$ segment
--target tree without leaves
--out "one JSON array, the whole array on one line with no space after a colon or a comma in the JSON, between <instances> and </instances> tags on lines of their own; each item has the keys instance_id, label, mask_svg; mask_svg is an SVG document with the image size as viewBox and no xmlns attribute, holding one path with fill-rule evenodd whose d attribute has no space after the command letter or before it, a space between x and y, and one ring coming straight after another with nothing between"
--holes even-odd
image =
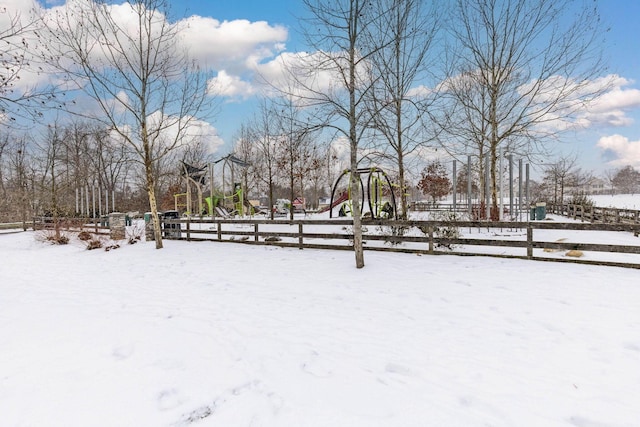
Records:
<instances>
[{"instance_id":1,"label":"tree without leaves","mask_svg":"<svg viewBox=\"0 0 640 427\"><path fill-rule=\"evenodd\" d=\"M442 85L443 94L452 107L445 116L438 119L451 138L445 142L449 151L459 154L474 152L482 169L484 155L490 156L490 177L493 208L497 210L496 172L499 147L523 155L531 155L544 150L544 142L557 138L562 130L569 126L579 112L606 89L606 85L597 85L592 82L603 70L599 47L599 16L595 7L576 5L573 0L457 0L455 14L449 29L457 44L450 78ZM577 11L575 17L567 17L565 12Z\"/></svg>"},{"instance_id":2,"label":"tree without leaves","mask_svg":"<svg viewBox=\"0 0 640 427\"><path fill-rule=\"evenodd\" d=\"M188 142L190 133L200 125L199 117L209 112L212 99L207 96L207 77L189 57L181 42L179 25L168 22L165 14L169 8L169 0L130 0L122 5L110 5L105 1L69 3L52 18L43 17L49 31L51 51L49 58L68 80L68 85L79 89L93 100L98 111L71 111L97 121L111 130L135 151L137 159L144 169L144 176L149 205L153 217L156 248L163 248L156 196L157 165L160 160L177 147ZM120 16L127 15L128 23L120 21L112 12L113 8L119 8Z\"/></svg>"},{"instance_id":3,"label":"tree without leaves","mask_svg":"<svg viewBox=\"0 0 640 427\"><path fill-rule=\"evenodd\" d=\"M377 6L376 2L365 0L304 0L303 2L312 17L303 21L303 31L308 44L315 52L304 57L302 66L291 73L299 87L297 93L292 94L307 107L317 109L319 121L349 141L350 151L349 155L353 225L353 244L357 269L364 267L364 259L362 230L358 166L360 142L372 123L372 112L366 105L374 84L370 64L374 54L381 48L380 38L372 36L378 27L374 24L385 14ZM318 77L322 75L331 75L331 83L326 87L318 87Z\"/></svg>"},{"instance_id":4,"label":"tree without leaves","mask_svg":"<svg viewBox=\"0 0 640 427\"><path fill-rule=\"evenodd\" d=\"M418 148L424 145L429 138L426 134L422 113L430 106L423 94L411 93L417 83L425 79L428 69L428 55L434 43L439 21L439 13L435 2L428 10L421 0L378 0L382 3L381 10L388 10L376 24L380 26L375 34L390 40L380 40L384 48L375 52L371 61L376 74L380 76L372 93L372 109L377 112L373 119L373 127L388 145L379 154L384 158L390 158L397 167L399 183L406 183L405 168L408 156ZM401 217L406 219L408 210L406 185L399 184L401 207Z\"/></svg>"},{"instance_id":5,"label":"tree without leaves","mask_svg":"<svg viewBox=\"0 0 640 427\"><path fill-rule=\"evenodd\" d=\"M564 202L566 188L569 187L574 186L576 181L575 176L579 173L579 169L576 166L577 156L563 156L556 161L545 168L544 182L547 189L546 193L551 195L551 200L554 205L562 205Z\"/></svg>"},{"instance_id":6,"label":"tree without leaves","mask_svg":"<svg viewBox=\"0 0 640 427\"><path fill-rule=\"evenodd\" d=\"M21 127L17 119L24 118L33 120L41 116L41 110L52 100L56 97L55 89L44 84L39 87L26 87L23 78L26 73L42 74L44 69L37 56L32 53L38 49L36 36L38 20L30 14L22 15L18 12L13 12L0 6L0 126Z\"/></svg>"},{"instance_id":7,"label":"tree without leaves","mask_svg":"<svg viewBox=\"0 0 640 427\"><path fill-rule=\"evenodd\" d=\"M636 171L633 167L628 165L622 168L616 172L611 181L613 185L618 191L619 193L626 194L635 194L640 186L640 172Z\"/></svg>"}]
</instances>

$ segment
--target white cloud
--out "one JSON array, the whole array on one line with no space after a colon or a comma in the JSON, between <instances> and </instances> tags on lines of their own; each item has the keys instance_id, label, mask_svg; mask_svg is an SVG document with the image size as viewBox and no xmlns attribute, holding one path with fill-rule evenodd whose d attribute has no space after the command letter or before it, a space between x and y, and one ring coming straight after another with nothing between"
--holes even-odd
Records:
<instances>
[{"instance_id":1,"label":"white cloud","mask_svg":"<svg viewBox=\"0 0 640 427\"><path fill-rule=\"evenodd\" d=\"M252 69L264 59L272 57L284 49L284 43L288 37L288 32L286 28L278 25L272 26L264 21L251 22L247 20L219 21L212 18L197 16L193 16L178 23L182 28L181 34L183 42L192 56L206 66L219 70L224 69L234 74L239 74L248 69Z\"/></svg>"},{"instance_id":2,"label":"white cloud","mask_svg":"<svg viewBox=\"0 0 640 427\"><path fill-rule=\"evenodd\" d=\"M250 83L242 80L241 77L229 75L225 70L221 70L216 77L210 80L208 84L208 90L210 94L231 98L238 98L245 99L255 94L254 86Z\"/></svg>"},{"instance_id":3,"label":"white cloud","mask_svg":"<svg viewBox=\"0 0 640 427\"><path fill-rule=\"evenodd\" d=\"M630 165L636 167L640 167L640 140L635 141L631 141L626 137L617 134L600 138L597 145L603 152L603 157L608 160L608 163L614 166L625 166Z\"/></svg>"}]
</instances>

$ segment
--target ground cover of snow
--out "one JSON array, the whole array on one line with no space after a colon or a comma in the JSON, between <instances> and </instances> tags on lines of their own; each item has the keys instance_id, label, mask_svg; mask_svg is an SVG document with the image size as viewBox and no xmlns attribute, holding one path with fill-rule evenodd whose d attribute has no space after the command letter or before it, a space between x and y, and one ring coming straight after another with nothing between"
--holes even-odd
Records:
<instances>
[{"instance_id":1,"label":"ground cover of snow","mask_svg":"<svg viewBox=\"0 0 640 427\"><path fill-rule=\"evenodd\" d=\"M366 268L357 270L352 252L287 249L231 243L165 241L165 249L155 250L152 243L124 244L118 250L86 250L79 240L65 246L52 246L37 240L34 232L0 234L0 426L515 426L618 427L639 425L640 408L640 272L630 269L476 257L365 253Z\"/></svg>"},{"instance_id":2,"label":"ground cover of snow","mask_svg":"<svg viewBox=\"0 0 640 427\"><path fill-rule=\"evenodd\" d=\"M620 194L616 195L592 195L588 197L594 202L595 206L600 207L607 207L623 209L640 210L640 194Z\"/></svg>"}]
</instances>

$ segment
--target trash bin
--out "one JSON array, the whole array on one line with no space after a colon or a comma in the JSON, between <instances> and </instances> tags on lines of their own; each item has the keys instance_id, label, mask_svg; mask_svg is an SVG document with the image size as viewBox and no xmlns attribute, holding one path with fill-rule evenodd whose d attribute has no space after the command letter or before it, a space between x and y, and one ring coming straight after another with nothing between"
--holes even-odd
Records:
<instances>
[{"instance_id":1,"label":"trash bin","mask_svg":"<svg viewBox=\"0 0 640 427\"><path fill-rule=\"evenodd\" d=\"M125 215L125 226L131 226L132 224L132 219L129 215Z\"/></svg>"},{"instance_id":2,"label":"trash bin","mask_svg":"<svg viewBox=\"0 0 640 427\"><path fill-rule=\"evenodd\" d=\"M163 236L167 238L181 238L181 223L168 223L164 221L169 220L175 220L179 219L179 212L174 210L164 212L162 216L163 232Z\"/></svg>"},{"instance_id":3,"label":"trash bin","mask_svg":"<svg viewBox=\"0 0 640 427\"><path fill-rule=\"evenodd\" d=\"M530 208L530 220L532 221L536 220L536 208L535 206Z\"/></svg>"},{"instance_id":4,"label":"trash bin","mask_svg":"<svg viewBox=\"0 0 640 427\"><path fill-rule=\"evenodd\" d=\"M109 216L107 215L102 215L100 219L100 226L103 227L109 227Z\"/></svg>"},{"instance_id":5,"label":"trash bin","mask_svg":"<svg viewBox=\"0 0 640 427\"><path fill-rule=\"evenodd\" d=\"M546 203L542 202L536 204L536 209L535 207L536 213L536 219L539 220L544 220L546 217Z\"/></svg>"},{"instance_id":6,"label":"trash bin","mask_svg":"<svg viewBox=\"0 0 640 427\"><path fill-rule=\"evenodd\" d=\"M149 224L147 223L151 222L152 214L151 212L147 212L144 214L144 218L145 224Z\"/></svg>"}]
</instances>

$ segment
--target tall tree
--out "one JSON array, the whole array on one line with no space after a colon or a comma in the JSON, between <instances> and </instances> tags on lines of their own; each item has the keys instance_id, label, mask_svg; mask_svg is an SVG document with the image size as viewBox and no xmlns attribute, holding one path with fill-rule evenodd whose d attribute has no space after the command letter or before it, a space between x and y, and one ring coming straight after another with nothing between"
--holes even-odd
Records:
<instances>
[{"instance_id":1,"label":"tall tree","mask_svg":"<svg viewBox=\"0 0 640 427\"><path fill-rule=\"evenodd\" d=\"M300 87L296 95L307 107L315 107L322 122L349 141L350 153L349 157L353 224L353 243L357 268L364 267L360 193L360 179L358 171L359 151L363 137L372 124L373 112L366 104L372 92L375 79L371 71L371 62L376 52L389 41L373 36L385 11L380 9L378 2L366 0L302 0L311 16L303 21L303 31L309 45L314 52L304 57L302 69L297 69L296 82ZM329 76L330 83L320 87L318 76Z\"/></svg>"},{"instance_id":2,"label":"tall tree","mask_svg":"<svg viewBox=\"0 0 640 427\"><path fill-rule=\"evenodd\" d=\"M156 196L156 168L159 161L177 147L189 141L189 132L202 123L198 121L210 111L212 99L207 95L207 76L189 56L185 46L181 44L180 26L169 22L167 15L171 3L167 0L129 0L119 6L103 0L91 0L82 2L69 2L52 17L44 17L50 39L50 59L69 81L68 86L79 88L94 101L97 111L72 111L96 120L116 133L122 141L132 148L143 169L150 210L153 216L156 248L163 248Z\"/></svg>"},{"instance_id":3,"label":"tall tree","mask_svg":"<svg viewBox=\"0 0 640 427\"><path fill-rule=\"evenodd\" d=\"M390 40L382 40L383 49L376 51L371 61L376 74L379 78L372 94L372 107L375 112L373 123L376 133L380 134L387 144L381 155L392 160L396 165L398 173L401 207L401 217L406 219L408 210L405 171L405 164L408 156L429 139L421 115L429 106L428 97L415 88L419 84L423 84L429 70L429 54L434 44L440 20L437 2L431 3L429 7L420 0L381 0L383 10L388 10L377 23L380 27L375 33Z\"/></svg>"},{"instance_id":4,"label":"tall tree","mask_svg":"<svg viewBox=\"0 0 640 427\"><path fill-rule=\"evenodd\" d=\"M266 186L269 203L270 219L274 218L273 206L275 202L274 197L274 188L277 182L278 174L278 159L280 155L278 148L279 129L272 119L276 114L274 105L263 100L260 105L259 112L251 124L249 129L248 136L254 143L256 148L254 160L251 167L257 179Z\"/></svg>"},{"instance_id":5,"label":"tall tree","mask_svg":"<svg viewBox=\"0 0 640 427\"><path fill-rule=\"evenodd\" d=\"M528 155L542 150L544 142L556 137L588 103L603 92L604 87L593 84L593 79L600 76L604 68L600 53L600 38L602 33L596 6L573 0L456 0L455 15L449 28L455 43L451 77L441 86L452 106L442 124L449 134L448 149L459 154L474 152L481 167L485 156L490 158L490 188L493 207L497 211L497 189L496 182L499 148L522 155ZM451 138L459 143L452 146Z\"/></svg>"},{"instance_id":6,"label":"tall tree","mask_svg":"<svg viewBox=\"0 0 640 427\"><path fill-rule=\"evenodd\" d=\"M635 194L640 186L640 173L631 166L629 165L618 170L612 180L612 183L618 191L619 193L626 194Z\"/></svg>"}]
</instances>

